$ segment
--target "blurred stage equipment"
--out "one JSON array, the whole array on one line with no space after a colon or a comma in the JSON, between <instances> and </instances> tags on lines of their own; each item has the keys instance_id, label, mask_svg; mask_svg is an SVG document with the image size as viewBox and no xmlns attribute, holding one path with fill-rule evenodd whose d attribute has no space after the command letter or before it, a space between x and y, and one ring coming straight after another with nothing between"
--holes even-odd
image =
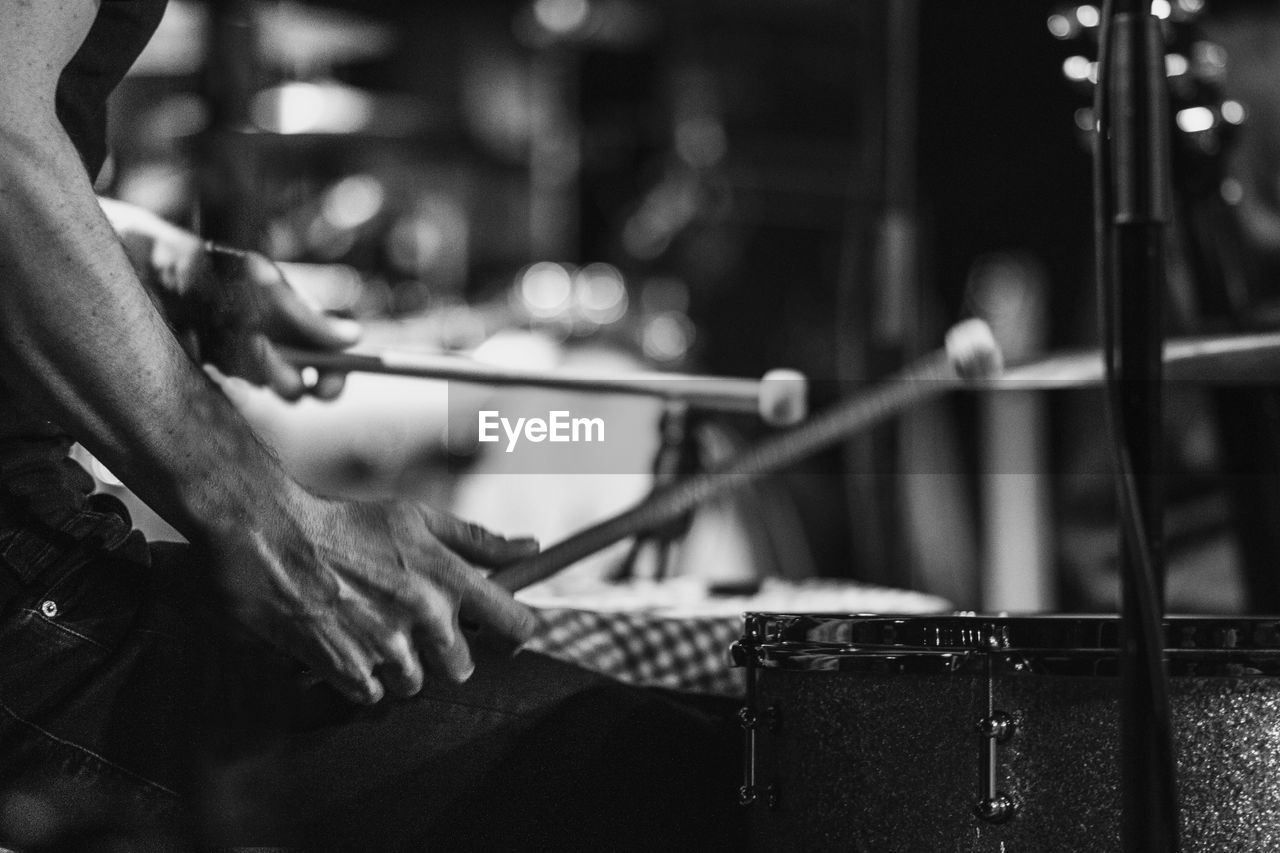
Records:
<instances>
[{"instance_id":1,"label":"blurred stage equipment","mask_svg":"<svg viewBox=\"0 0 1280 853\"><path fill-rule=\"evenodd\" d=\"M921 247L919 125L921 0L902 0L885 4L862 4L869 33L856 52L854 96L862 117L851 147L852 161L845 204L835 304L835 374L842 384L856 385L895 370L928 347L935 329L921 319L934 312L936 295L925 284L921 259L928 254ZM962 562L970 557L958 539L968 531L967 495L959 500L944 478L859 476L883 468L883 460L900 460L906 468L952 464L948 424L936 412L914 412L898 424L857 435L841 446L848 517L858 522L848 525L850 550L861 576L889 582L923 574L931 588L951 589L954 596L973 581ZM934 528L947 526L947 538L956 537L941 568L925 557L930 551L920 528L921 516L932 515L923 523ZM954 584L956 574L967 576Z\"/></svg>"},{"instance_id":2,"label":"blurred stage equipment","mask_svg":"<svg viewBox=\"0 0 1280 853\"><path fill-rule=\"evenodd\" d=\"M253 126L259 130L281 135L356 135L386 138L409 138L431 127L432 117L427 109L414 97L371 93L336 81L335 80L293 81L262 89L251 98L250 113Z\"/></svg>"},{"instance_id":3,"label":"blurred stage equipment","mask_svg":"<svg viewBox=\"0 0 1280 853\"><path fill-rule=\"evenodd\" d=\"M510 590L517 590L551 576L562 569L618 541L671 524L712 497L744 485L761 476L781 470L927 400L1000 372L1001 356L985 322L969 319L948 331L945 349L928 354L879 384L843 400L804 425L763 442L716 469L684 479L657 490L639 505L594 525L545 550L533 558L496 571L491 579Z\"/></svg>"},{"instance_id":4,"label":"blurred stage equipment","mask_svg":"<svg viewBox=\"0 0 1280 853\"><path fill-rule=\"evenodd\" d=\"M385 55L393 48L396 39L395 28L349 11L293 2L258 3L251 9L254 54L264 62L295 76L303 77L331 71L335 66L370 60ZM177 76L195 73L206 58L211 17L228 13L225 5L206 4L195 0L170 0L162 23L129 73L151 76ZM242 17L239 25L243 26L251 19Z\"/></svg>"},{"instance_id":5,"label":"blurred stage equipment","mask_svg":"<svg viewBox=\"0 0 1280 853\"><path fill-rule=\"evenodd\" d=\"M982 525L980 587L982 608L988 612L1044 612L1057 607L1056 575L1050 469L1048 400L1040 394L993 394L980 395L980 450L979 477ZM1029 253L1001 252L982 256L971 267L966 291L977 315L988 321L1007 362L1020 363L1043 351L1048 333L1048 309L1049 284L1047 272Z\"/></svg>"},{"instance_id":6,"label":"blurred stage equipment","mask_svg":"<svg viewBox=\"0 0 1280 853\"><path fill-rule=\"evenodd\" d=\"M297 77L328 73L336 66L371 60L385 55L391 51L397 41L397 33L390 23L375 21L346 9L329 8L286 0L275 0L260 5L256 12L258 44L263 60Z\"/></svg>"}]
</instances>

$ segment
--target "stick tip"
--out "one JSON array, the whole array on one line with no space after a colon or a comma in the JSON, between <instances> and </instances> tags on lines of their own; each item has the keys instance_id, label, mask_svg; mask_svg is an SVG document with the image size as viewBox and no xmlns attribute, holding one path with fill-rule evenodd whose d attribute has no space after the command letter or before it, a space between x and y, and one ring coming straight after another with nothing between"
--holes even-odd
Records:
<instances>
[{"instance_id":1,"label":"stick tip","mask_svg":"<svg viewBox=\"0 0 1280 853\"><path fill-rule=\"evenodd\" d=\"M1003 356L989 325L981 319L973 318L961 322L952 327L946 335L945 347L949 363L960 378L970 381L993 378L1003 370Z\"/></svg>"},{"instance_id":2,"label":"stick tip","mask_svg":"<svg viewBox=\"0 0 1280 853\"><path fill-rule=\"evenodd\" d=\"M789 426L802 421L807 415L807 379L802 373L789 369L774 369L769 371L762 377L758 405L760 415L763 421L771 426Z\"/></svg>"}]
</instances>

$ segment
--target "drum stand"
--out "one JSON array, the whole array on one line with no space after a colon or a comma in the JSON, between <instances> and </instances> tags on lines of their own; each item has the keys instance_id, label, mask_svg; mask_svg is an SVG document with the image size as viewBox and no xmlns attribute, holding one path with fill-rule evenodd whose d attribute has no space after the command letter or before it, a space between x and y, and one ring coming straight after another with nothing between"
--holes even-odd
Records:
<instances>
[{"instance_id":1,"label":"drum stand","mask_svg":"<svg viewBox=\"0 0 1280 853\"><path fill-rule=\"evenodd\" d=\"M653 491L669 485L700 468L696 445L688 441L689 425L689 404L677 399L667 399L665 403L659 426L660 443L653 462ZM687 534L691 525L692 513L687 513L675 521L635 538L617 574L618 581L630 580L640 576L659 580L665 578L670 570L672 554L675 544ZM651 548L655 558L651 566L642 566L641 556Z\"/></svg>"}]
</instances>

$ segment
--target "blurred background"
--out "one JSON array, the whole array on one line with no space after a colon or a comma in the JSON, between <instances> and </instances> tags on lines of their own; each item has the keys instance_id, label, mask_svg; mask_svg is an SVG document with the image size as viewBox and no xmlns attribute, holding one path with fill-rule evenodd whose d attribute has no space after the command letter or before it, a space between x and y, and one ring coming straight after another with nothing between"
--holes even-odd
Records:
<instances>
[{"instance_id":1,"label":"blurred background","mask_svg":"<svg viewBox=\"0 0 1280 853\"><path fill-rule=\"evenodd\" d=\"M292 282L327 310L364 321L368 347L457 352L528 367L623 371L650 368L756 377L777 366L810 376L815 410L939 346L946 328L968 314L987 317L1013 361L1056 348L1094 343L1088 139L1095 6L1016 0L940 4L905 0L473 0L463 3L172 0L160 31L114 99L111 158L98 190L149 208L208 237L264 252L282 262ZM1114 539L1100 393L1083 391L963 396L928 407L700 514L681 568L730 581L762 575L842 578L939 594L963 609L1113 609ZM610 469L504 475L501 459L480 453L467 427L491 391L355 375L340 402L287 405L241 387L232 393L302 479L328 492L422 496L507 531L557 539L647 490L664 414L657 405L617 402L636 455ZM1264 5L1179 2L1160 8L1170 27L1170 75L1192 198L1268 209L1277 185L1264 121L1276 41ZM1186 500L1169 580L1172 610L1229 612L1268 606L1269 586L1250 580L1237 507L1262 505L1232 491L1218 451L1224 439L1211 405L1175 400L1169 405L1183 434L1171 453L1171 488ZM731 455L766 429L746 416L692 419L679 463L686 470ZM1171 310L1172 331L1221 328L1223 318L1190 297ZM1262 270L1268 229L1259 212L1246 242Z\"/></svg>"}]
</instances>

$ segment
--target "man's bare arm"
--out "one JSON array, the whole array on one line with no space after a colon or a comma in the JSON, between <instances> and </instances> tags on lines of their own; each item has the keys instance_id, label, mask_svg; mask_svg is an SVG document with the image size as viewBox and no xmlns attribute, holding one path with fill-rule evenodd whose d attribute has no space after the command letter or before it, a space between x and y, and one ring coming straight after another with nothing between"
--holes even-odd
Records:
<instances>
[{"instance_id":1,"label":"man's bare arm","mask_svg":"<svg viewBox=\"0 0 1280 853\"><path fill-rule=\"evenodd\" d=\"M208 555L222 584L249 625L288 649L354 698L375 701L383 692L372 671L382 667L394 692L413 693L422 680L419 654L438 672L459 679L470 675L470 654L457 626L460 613L517 642L532 629L532 616L479 576L466 561L497 563L528 554L528 542L507 542L418 504L363 504L322 500L296 485L257 441L238 414L183 351L141 285L98 205L75 150L55 118L54 95L58 75L87 32L97 9L95 0L0 0L0 209L0 374L23 398L69 430Z\"/></svg>"},{"instance_id":2,"label":"man's bare arm","mask_svg":"<svg viewBox=\"0 0 1280 853\"><path fill-rule=\"evenodd\" d=\"M255 454L237 433L234 415L193 367L136 280L118 241L98 208L87 177L54 112L53 94L61 67L77 47L97 11L92 0L52 0L36 3L4 0L0 20L0 54L6 57L0 93L0 345L4 348L5 377L38 404L54 409L59 422L96 445L92 449L109 465L140 483L156 483L149 498L176 514L183 527L199 535L212 516L224 515L228 508L216 505L221 488L210 489L224 474L215 458L218 453ZM225 427L208 431L209 439L229 446L208 448L209 440L193 443L200 422L186 417L182 409L189 404L202 419ZM155 409L148 418L129 417L128 408ZM282 488L279 476L268 476L267 488Z\"/></svg>"}]
</instances>

